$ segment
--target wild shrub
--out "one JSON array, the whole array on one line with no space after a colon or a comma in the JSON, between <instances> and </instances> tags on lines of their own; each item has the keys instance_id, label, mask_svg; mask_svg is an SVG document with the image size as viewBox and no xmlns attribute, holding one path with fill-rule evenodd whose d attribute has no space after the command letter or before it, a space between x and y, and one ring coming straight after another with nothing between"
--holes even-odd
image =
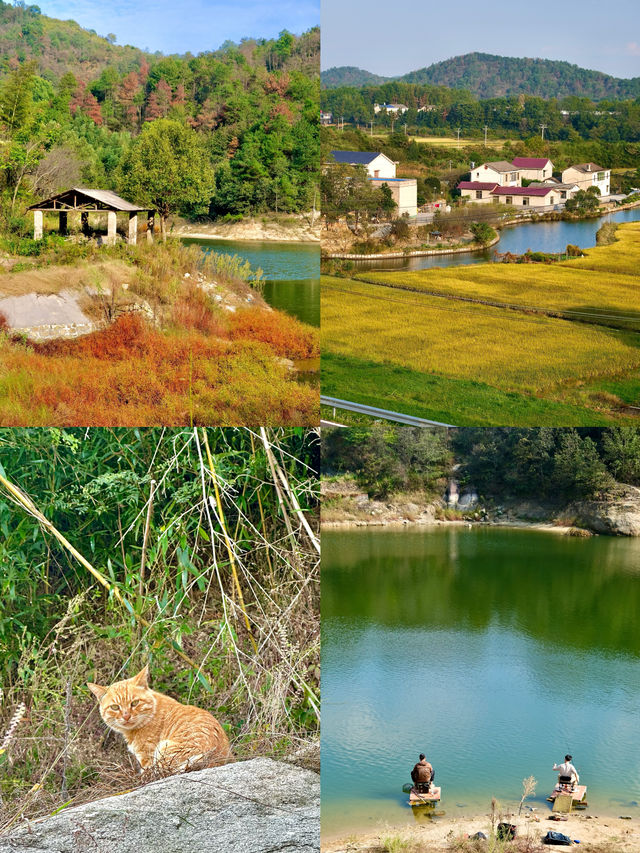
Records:
<instances>
[{"instance_id":1,"label":"wild shrub","mask_svg":"<svg viewBox=\"0 0 640 853\"><path fill-rule=\"evenodd\" d=\"M211 335L222 335L226 333L227 325L222 317L221 310L213 305L209 296L200 288L194 285L190 285L181 290L172 309L172 322L179 328L194 330Z\"/></svg>"},{"instance_id":2,"label":"wild shrub","mask_svg":"<svg viewBox=\"0 0 640 853\"><path fill-rule=\"evenodd\" d=\"M319 355L319 345L318 330L303 324L295 318L258 308L245 308L233 314L230 320L231 335L235 338L245 338L268 343L278 355L290 358L309 358Z\"/></svg>"}]
</instances>

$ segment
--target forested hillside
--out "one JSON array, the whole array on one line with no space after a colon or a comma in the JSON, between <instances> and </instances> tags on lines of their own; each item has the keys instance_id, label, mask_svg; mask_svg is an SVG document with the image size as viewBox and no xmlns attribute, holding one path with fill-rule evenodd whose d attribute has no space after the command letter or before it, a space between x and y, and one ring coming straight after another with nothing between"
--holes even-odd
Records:
<instances>
[{"instance_id":1,"label":"forested hillside","mask_svg":"<svg viewBox=\"0 0 640 853\"><path fill-rule=\"evenodd\" d=\"M540 135L540 124L545 123L545 140L567 140L590 139L607 142L634 142L640 140L640 99L596 101L586 97L543 98L536 95L508 96L480 99L467 90L427 84L392 81L378 86L346 87L321 91L321 107L348 122L367 124L373 119L376 126L406 125L426 134L451 134L460 127L464 136L481 136L486 124L491 136L499 135L520 138ZM401 116L374 111L374 103L401 102L410 109Z\"/></svg>"},{"instance_id":2,"label":"forested hillside","mask_svg":"<svg viewBox=\"0 0 640 853\"><path fill-rule=\"evenodd\" d=\"M640 77L629 79L616 78L601 72L582 68L568 62L543 59L507 57L475 52L439 62L395 78L381 78L367 71L347 66L330 69L322 73L322 83L325 88L374 85L394 79L404 82L467 89L478 98L492 98L524 94L548 98L559 98L571 96L584 97L594 100L637 98L640 94Z\"/></svg>"},{"instance_id":3,"label":"forested hillside","mask_svg":"<svg viewBox=\"0 0 640 853\"><path fill-rule=\"evenodd\" d=\"M318 167L319 28L297 37L283 30L278 40L245 39L238 45L229 42L211 53L167 57L113 44L114 37L101 38L71 22L60 22L42 15L37 6L11 6L0 2L0 42L4 56L0 86L0 172L4 226L20 227L20 213L34 200L78 183L123 192L138 190L138 202L159 205L153 186L141 190L140 171L148 168L142 149L162 167L162 153L177 151L190 166L185 178L185 191L170 212L190 216L242 216L273 210L299 212L312 205Z\"/></svg>"},{"instance_id":4,"label":"forested hillside","mask_svg":"<svg viewBox=\"0 0 640 853\"><path fill-rule=\"evenodd\" d=\"M616 78L601 72L585 69L567 62L543 59L506 57L481 53L472 53L450 59L404 75L401 79L406 82L448 86L468 89L479 98L488 98L521 94L534 95L545 98L575 96L587 97L594 100L635 98L640 94L640 76L629 80Z\"/></svg>"},{"instance_id":5,"label":"forested hillside","mask_svg":"<svg viewBox=\"0 0 640 853\"><path fill-rule=\"evenodd\" d=\"M369 426L323 431L322 465L324 474L351 473L371 495L384 497L395 492L421 489L442 491L447 478L453 475L463 483L471 485L487 498L496 495L557 502L593 496L613 488L617 481L640 486L640 429L635 427L591 428L465 428L448 431L429 431L380 423Z\"/></svg>"},{"instance_id":6,"label":"forested hillside","mask_svg":"<svg viewBox=\"0 0 640 853\"><path fill-rule=\"evenodd\" d=\"M323 88L329 89L347 86L357 87L369 85L379 85L393 78L384 77L353 66L341 66L331 68L326 70L321 73L322 84Z\"/></svg>"}]
</instances>

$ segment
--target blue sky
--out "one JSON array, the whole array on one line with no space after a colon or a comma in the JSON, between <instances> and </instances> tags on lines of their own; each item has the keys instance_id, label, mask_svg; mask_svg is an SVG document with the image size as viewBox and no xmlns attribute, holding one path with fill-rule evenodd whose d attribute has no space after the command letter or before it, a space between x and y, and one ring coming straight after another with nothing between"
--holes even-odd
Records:
<instances>
[{"instance_id":1,"label":"blue sky","mask_svg":"<svg viewBox=\"0 0 640 853\"><path fill-rule=\"evenodd\" d=\"M226 40L239 41L242 37L269 38L276 36L283 28L298 34L320 23L320 0L228 0L157 0L151 3L137 2L130 0L109 0L102 2L95 0L34 0L46 15L64 20L73 19L86 29L94 29L101 35L115 33L118 44L131 44L142 49L167 53L199 52L216 49Z\"/></svg>"},{"instance_id":2,"label":"blue sky","mask_svg":"<svg viewBox=\"0 0 640 853\"><path fill-rule=\"evenodd\" d=\"M524 2L497 0L404 0L398 5L380 0L322 0L322 67L352 65L386 76L400 75L458 55L475 51L515 57L527 56L561 60L621 77L640 76L640 0L529 0Z\"/></svg>"}]
</instances>

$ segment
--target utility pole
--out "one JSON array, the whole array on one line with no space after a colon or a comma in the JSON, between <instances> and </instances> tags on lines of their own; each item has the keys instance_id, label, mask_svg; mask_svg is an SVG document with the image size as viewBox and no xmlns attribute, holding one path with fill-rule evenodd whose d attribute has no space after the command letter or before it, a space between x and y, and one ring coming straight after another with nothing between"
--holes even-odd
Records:
<instances>
[{"instance_id":1,"label":"utility pole","mask_svg":"<svg viewBox=\"0 0 640 853\"><path fill-rule=\"evenodd\" d=\"M342 115L340 119L341 123L341 131L345 130L344 129L344 118Z\"/></svg>"},{"instance_id":2,"label":"utility pole","mask_svg":"<svg viewBox=\"0 0 640 853\"><path fill-rule=\"evenodd\" d=\"M370 123L371 126L370 135L373 136L373 119Z\"/></svg>"},{"instance_id":3,"label":"utility pole","mask_svg":"<svg viewBox=\"0 0 640 853\"><path fill-rule=\"evenodd\" d=\"M457 128L456 130L457 136L457 146L459 149L459 147L461 128Z\"/></svg>"},{"instance_id":4,"label":"utility pole","mask_svg":"<svg viewBox=\"0 0 640 853\"><path fill-rule=\"evenodd\" d=\"M549 127L545 124L542 124L539 126L541 130L541 135L543 141L544 139L544 131Z\"/></svg>"},{"instance_id":5,"label":"utility pole","mask_svg":"<svg viewBox=\"0 0 640 853\"><path fill-rule=\"evenodd\" d=\"M487 138L488 126L485 125L484 128L484 147L487 147Z\"/></svg>"}]
</instances>

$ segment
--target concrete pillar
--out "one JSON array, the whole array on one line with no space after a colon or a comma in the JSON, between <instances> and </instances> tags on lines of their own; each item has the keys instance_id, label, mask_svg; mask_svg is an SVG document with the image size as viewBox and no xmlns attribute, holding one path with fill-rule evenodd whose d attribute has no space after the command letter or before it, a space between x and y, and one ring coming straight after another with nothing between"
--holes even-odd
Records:
<instances>
[{"instance_id":1,"label":"concrete pillar","mask_svg":"<svg viewBox=\"0 0 640 853\"><path fill-rule=\"evenodd\" d=\"M84 210L81 214L81 229L84 236L89 236L89 213Z\"/></svg>"},{"instance_id":2,"label":"concrete pillar","mask_svg":"<svg viewBox=\"0 0 640 853\"><path fill-rule=\"evenodd\" d=\"M154 231L155 217L153 211L149 211L148 214L147 237L147 242L153 242L154 235Z\"/></svg>"},{"instance_id":3,"label":"concrete pillar","mask_svg":"<svg viewBox=\"0 0 640 853\"><path fill-rule=\"evenodd\" d=\"M43 212L36 210L34 213L34 240L41 240L43 237Z\"/></svg>"},{"instance_id":4,"label":"concrete pillar","mask_svg":"<svg viewBox=\"0 0 640 853\"><path fill-rule=\"evenodd\" d=\"M136 245L137 239L137 232L138 222L136 213L129 213L129 220L128 241L130 245Z\"/></svg>"},{"instance_id":5,"label":"concrete pillar","mask_svg":"<svg viewBox=\"0 0 640 853\"><path fill-rule=\"evenodd\" d=\"M108 211L107 217L108 221L108 225L107 242L108 245L115 245L116 240L116 236L117 216L115 211Z\"/></svg>"},{"instance_id":6,"label":"concrete pillar","mask_svg":"<svg viewBox=\"0 0 640 853\"><path fill-rule=\"evenodd\" d=\"M59 234L65 236L68 231L68 217L66 211L59 211Z\"/></svg>"}]
</instances>

